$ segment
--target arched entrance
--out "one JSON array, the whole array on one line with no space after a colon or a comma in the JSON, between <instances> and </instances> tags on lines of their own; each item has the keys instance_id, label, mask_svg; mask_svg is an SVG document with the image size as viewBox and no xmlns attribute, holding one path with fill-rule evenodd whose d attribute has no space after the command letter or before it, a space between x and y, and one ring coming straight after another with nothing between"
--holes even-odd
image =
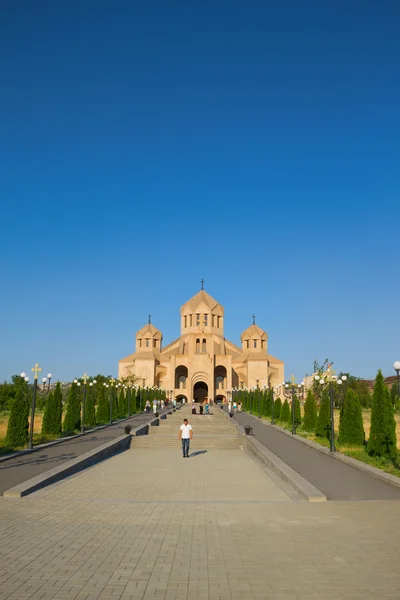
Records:
<instances>
[{"instance_id":1,"label":"arched entrance","mask_svg":"<svg viewBox=\"0 0 400 600\"><path fill-rule=\"evenodd\" d=\"M193 390L193 397L194 401L198 402L203 400L208 397L208 388L207 384L201 381L200 381L196 383L195 384Z\"/></svg>"},{"instance_id":2,"label":"arched entrance","mask_svg":"<svg viewBox=\"0 0 400 600\"><path fill-rule=\"evenodd\" d=\"M176 401L182 403L187 403L188 401L186 396L181 394L176 397Z\"/></svg>"},{"instance_id":3,"label":"arched entrance","mask_svg":"<svg viewBox=\"0 0 400 600\"><path fill-rule=\"evenodd\" d=\"M219 396L216 396L215 401L216 404L222 403L222 405L225 401L225 396L221 395L217 395Z\"/></svg>"}]
</instances>

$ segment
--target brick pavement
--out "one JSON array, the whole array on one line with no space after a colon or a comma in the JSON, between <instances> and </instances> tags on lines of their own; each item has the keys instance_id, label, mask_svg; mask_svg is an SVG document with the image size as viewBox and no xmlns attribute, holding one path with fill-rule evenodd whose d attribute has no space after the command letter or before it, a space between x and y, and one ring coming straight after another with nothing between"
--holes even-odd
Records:
<instances>
[{"instance_id":1,"label":"brick pavement","mask_svg":"<svg viewBox=\"0 0 400 600\"><path fill-rule=\"evenodd\" d=\"M396 502L332 502L312 504L302 501L274 476L242 450L210 450L187 460L181 459L178 442L177 450L143 449L124 453L73 477L20 500L0 498L0 600L98 600L195 600L311 600L398 600L400 596L400 574L398 568L400 544L400 504Z\"/></svg>"}]
</instances>

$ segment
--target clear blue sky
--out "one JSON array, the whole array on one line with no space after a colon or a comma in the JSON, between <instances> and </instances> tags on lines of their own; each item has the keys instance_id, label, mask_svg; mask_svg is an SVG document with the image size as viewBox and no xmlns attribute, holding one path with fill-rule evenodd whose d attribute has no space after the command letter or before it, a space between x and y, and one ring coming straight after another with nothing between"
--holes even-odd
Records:
<instances>
[{"instance_id":1,"label":"clear blue sky","mask_svg":"<svg viewBox=\"0 0 400 600\"><path fill-rule=\"evenodd\" d=\"M303 0L219 2L66 0L57 1L3 0L0 11L0 53L1 341L0 380L29 368L37 361L56 378L67 380L84 372L117 374L117 360L132 352L135 332L146 323L148 311L164 334L164 346L179 335L179 307L200 289L200 278L206 279L205 289L225 306L225 336L237 344L254 311L259 325L269 333L269 351L286 362L286 376L311 373L314 360L332 359L336 368L372 379L378 368L391 375L393 360L400 360L399 286L400 168L400 3L396 0Z\"/></svg>"}]
</instances>

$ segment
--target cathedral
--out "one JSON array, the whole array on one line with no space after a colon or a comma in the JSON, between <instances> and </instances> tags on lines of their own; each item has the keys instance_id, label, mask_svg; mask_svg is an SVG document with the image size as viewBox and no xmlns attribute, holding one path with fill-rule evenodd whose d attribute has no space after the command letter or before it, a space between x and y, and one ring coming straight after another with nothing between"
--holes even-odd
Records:
<instances>
[{"instance_id":1,"label":"cathedral","mask_svg":"<svg viewBox=\"0 0 400 600\"><path fill-rule=\"evenodd\" d=\"M266 332L256 325L253 316L253 324L242 332L240 347L224 338L224 308L203 289L202 289L180 308L181 336L163 348L162 343L163 335L150 321L136 333L136 345L135 352L119 361L118 377L135 375L137 384L143 387L158 387L167 390L167 396L178 400L201 401L206 398L220 401L229 398L232 389L271 386L275 386L284 381L284 363L268 353L268 337Z\"/></svg>"}]
</instances>

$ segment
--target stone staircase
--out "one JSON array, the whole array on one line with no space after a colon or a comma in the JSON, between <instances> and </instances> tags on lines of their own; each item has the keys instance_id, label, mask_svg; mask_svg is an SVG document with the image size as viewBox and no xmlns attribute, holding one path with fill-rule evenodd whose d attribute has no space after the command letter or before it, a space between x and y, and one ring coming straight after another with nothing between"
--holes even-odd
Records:
<instances>
[{"instance_id":1,"label":"stone staircase","mask_svg":"<svg viewBox=\"0 0 400 600\"><path fill-rule=\"evenodd\" d=\"M131 450L144 449L163 449L180 450L180 442L178 438L179 430L184 418L188 419L193 428L193 439L190 445L190 452L215 449L221 450L226 449L239 449L244 447L244 440L233 424L229 422L229 417L217 406L213 406L210 415L192 415L190 407L186 406L180 410L170 415L165 419L160 419L160 425L149 427L149 435L132 436L131 445Z\"/></svg>"}]
</instances>

